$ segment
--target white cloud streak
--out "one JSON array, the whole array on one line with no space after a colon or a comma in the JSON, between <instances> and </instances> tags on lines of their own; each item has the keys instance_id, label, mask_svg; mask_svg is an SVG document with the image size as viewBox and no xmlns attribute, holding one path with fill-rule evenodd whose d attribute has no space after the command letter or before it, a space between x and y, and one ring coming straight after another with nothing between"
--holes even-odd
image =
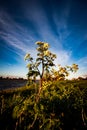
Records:
<instances>
[{"instance_id":1,"label":"white cloud streak","mask_svg":"<svg viewBox=\"0 0 87 130\"><path fill-rule=\"evenodd\" d=\"M29 32L29 30L25 29L26 28L20 26L19 24L12 20L10 16L4 11L0 11L0 25L1 23L0 37L6 42L8 47L10 47L10 46L14 48L15 48L15 53L21 57L23 58L26 53L31 53L33 57L36 57L36 52L33 46L35 45L31 44L35 42L33 41L35 41Z\"/></svg>"},{"instance_id":2,"label":"white cloud streak","mask_svg":"<svg viewBox=\"0 0 87 130\"><path fill-rule=\"evenodd\" d=\"M83 76L87 75L87 57L82 57L84 58L80 58L79 60L72 62L78 64L79 70L75 73L73 73L68 77L72 79L72 78L76 78L82 76L80 77L85 77Z\"/></svg>"},{"instance_id":3,"label":"white cloud streak","mask_svg":"<svg viewBox=\"0 0 87 130\"><path fill-rule=\"evenodd\" d=\"M55 59L55 63L56 65L61 64L63 66L72 64L71 57L71 52L63 50L58 51L56 50L51 49L51 50L55 55L56 53L57 59Z\"/></svg>"},{"instance_id":4,"label":"white cloud streak","mask_svg":"<svg viewBox=\"0 0 87 130\"><path fill-rule=\"evenodd\" d=\"M26 11L24 13L25 17L29 20L32 21L32 22L35 26L36 29L37 27L37 31L40 36L41 36L41 40L43 40L48 42L54 44L54 48L56 46L58 48L62 49L62 45L60 41L59 42L59 38L54 35L52 29L51 31L51 26L53 26L49 24L48 18L47 18L44 10L40 4L36 5L38 4L36 3L32 6L30 6L29 10L27 6L26 8L27 5L25 3L25 7L22 8ZM33 14L32 16L32 12L33 10Z\"/></svg>"}]
</instances>

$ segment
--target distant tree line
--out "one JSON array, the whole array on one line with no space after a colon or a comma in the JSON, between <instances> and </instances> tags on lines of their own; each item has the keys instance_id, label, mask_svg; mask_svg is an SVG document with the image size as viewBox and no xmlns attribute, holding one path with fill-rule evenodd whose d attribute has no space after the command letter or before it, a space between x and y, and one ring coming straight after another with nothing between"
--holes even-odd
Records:
<instances>
[{"instance_id":1,"label":"distant tree line","mask_svg":"<svg viewBox=\"0 0 87 130\"><path fill-rule=\"evenodd\" d=\"M20 77L18 78L14 77L10 78L12 77L6 77L0 76L0 80L6 79L9 80L7 79L12 80L27 80L25 79Z\"/></svg>"}]
</instances>

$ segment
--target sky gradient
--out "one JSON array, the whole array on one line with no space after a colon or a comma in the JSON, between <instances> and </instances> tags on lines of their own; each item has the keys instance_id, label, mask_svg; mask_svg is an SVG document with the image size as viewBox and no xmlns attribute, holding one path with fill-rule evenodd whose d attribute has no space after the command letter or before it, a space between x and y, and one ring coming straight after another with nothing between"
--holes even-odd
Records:
<instances>
[{"instance_id":1,"label":"sky gradient","mask_svg":"<svg viewBox=\"0 0 87 130\"><path fill-rule=\"evenodd\" d=\"M87 0L0 0L0 76L9 76L26 77L26 75L28 71L26 67L26 62L24 61L24 57L26 53L30 53L33 57L36 57L36 47L35 42L37 41L41 41L48 42L50 45L50 50L57 55L57 59L55 60L55 64L60 64L63 66L68 65L72 65L70 64L75 63L79 65L79 71L75 74L70 77L72 77L87 75Z\"/></svg>"}]
</instances>

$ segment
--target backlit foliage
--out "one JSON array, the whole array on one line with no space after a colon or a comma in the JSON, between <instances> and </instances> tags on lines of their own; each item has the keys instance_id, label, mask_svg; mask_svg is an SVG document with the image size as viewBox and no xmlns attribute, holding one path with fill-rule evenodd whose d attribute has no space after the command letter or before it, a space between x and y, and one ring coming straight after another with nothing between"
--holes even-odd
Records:
<instances>
[{"instance_id":1,"label":"backlit foliage","mask_svg":"<svg viewBox=\"0 0 87 130\"><path fill-rule=\"evenodd\" d=\"M31 85L29 84L34 83L31 81L34 81L35 84L36 78L38 75L39 77L39 86L36 98L36 101L37 103L40 97L40 94L43 89L44 80L45 82L48 81L46 82L57 80L65 80L65 78L69 75L69 71L76 72L78 69L78 65L74 64L71 65L73 66L67 66L63 67L60 65L58 65L58 70L56 70L52 67L57 65L54 64L54 60L56 59L56 54L54 54L49 50L49 46L50 47L48 43L39 41L36 42L37 48L36 47L37 51L37 57L34 61L30 54L26 54L24 58L26 60L30 63L27 64L28 71L29 70L27 75L28 77L28 81L27 85ZM45 87L47 86L46 84Z\"/></svg>"},{"instance_id":2,"label":"backlit foliage","mask_svg":"<svg viewBox=\"0 0 87 130\"><path fill-rule=\"evenodd\" d=\"M58 65L58 71L57 69L53 69L52 67L51 73L51 77L53 77L53 79L58 80L63 80L67 77L69 76L70 72L77 72L78 68L79 69L77 64L72 64L71 66L67 66L63 67L60 65Z\"/></svg>"},{"instance_id":3,"label":"backlit foliage","mask_svg":"<svg viewBox=\"0 0 87 130\"><path fill-rule=\"evenodd\" d=\"M78 69L78 65L76 64L72 64L71 66L67 66L63 67L60 65L58 65L58 69L57 70L53 68L53 66L57 66L52 62L55 60L56 56L56 54L54 54L49 50L49 46L50 47L48 43L43 42L39 41L36 42L37 48L36 47L37 51L37 57L35 62L34 63L33 59L30 54L26 54L25 59L26 60L30 61L29 62L29 64L27 64L27 66L29 70L28 75L28 79L33 78L35 80L38 75L39 75L40 79L40 88L42 87L42 83L44 79L48 81L49 80L63 80L67 77L69 76L71 70L71 72L76 72Z\"/></svg>"},{"instance_id":4,"label":"backlit foliage","mask_svg":"<svg viewBox=\"0 0 87 130\"><path fill-rule=\"evenodd\" d=\"M41 91L40 95L40 99L36 104L36 90L35 86L34 85L26 86L21 88L4 91L0 91L0 128L2 128L2 130L32 130L30 129L37 130L45 130L43 129L50 130L86 130L87 128L87 81L80 81L74 80L76 81L53 81L55 82L47 81L43 81L43 91ZM39 87L38 84L36 87Z\"/></svg>"},{"instance_id":5,"label":"backlit foliage","mask_svg":"<svg viewBox=\"0 0 87 130\"><path fill-rule=\"evenodd\" d=\"M38 92L37 100L39 100L39 97L41 90L43 82L43 80L45 73L47 76L47 74L51 68L52 67L54 66L53 60L54 61L56 57L56 55L52 53L49 49L49 47L50 47L48 43L38 41L37 43L36 41L37 49L36 47L37 51L37 57L35 61L33 61L33 59L30 54L26 54L25 58L23 59L28 60L29 64L27 66L29 70L27 76L28 74L28 79L30 84L30 80L32 77L35 82L37 76L41 77L40 78L39 80L40 80Z\"/></svg>"}]
</instances>

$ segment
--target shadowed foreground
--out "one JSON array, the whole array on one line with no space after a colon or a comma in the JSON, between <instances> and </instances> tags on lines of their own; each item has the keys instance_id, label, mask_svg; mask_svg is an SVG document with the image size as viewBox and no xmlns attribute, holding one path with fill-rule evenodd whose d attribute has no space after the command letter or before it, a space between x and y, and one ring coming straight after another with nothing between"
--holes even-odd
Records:
<instances>
[{"instance_id":1,"label":"shadowed foreground","mask_svg":"<svg viewBox=\"0 0 87 130\"><path fill-rule=\"evenodd\" d=\"M87 128L87 80L83 80L81 81L66 81L50 82L52 81L45 82L43 83L43 87L42 91L40 95L40 99L37 104L36 101L36 96L37 92L38 84L33 84L29 86L19 88L0 91L0 128L2 128L2 130L86 130Z\"/></svg>"}]
</instances>

